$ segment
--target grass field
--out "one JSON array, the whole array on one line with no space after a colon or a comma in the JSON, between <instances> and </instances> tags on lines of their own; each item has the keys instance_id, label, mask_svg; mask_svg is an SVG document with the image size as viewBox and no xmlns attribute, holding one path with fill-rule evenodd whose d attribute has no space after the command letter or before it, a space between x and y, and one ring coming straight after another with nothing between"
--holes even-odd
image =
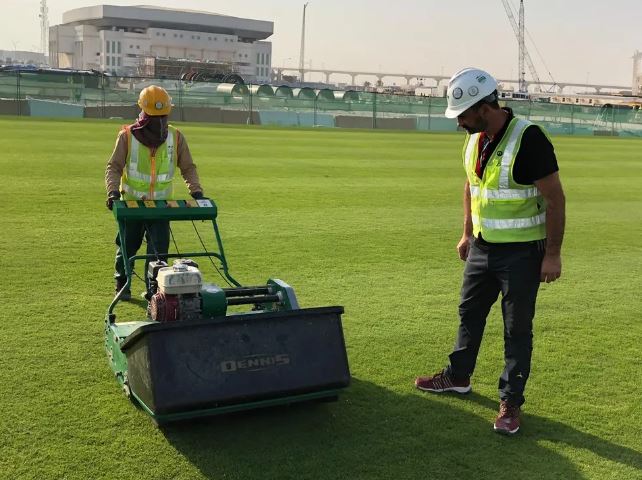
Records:
<instances>
[{"instance_id":1,"label":"grass field","mask_svg":"<svg viewBox=\"0 0 642 480\"><path fill-rule=\"evenodd\" d=\"M103 316L113 294L112 269L115 222L104 206L103 170L120 124L112 122L61 122L0 118L1 221L0 398L0 478L5 479L476 479L642 479L642 241L642 139L554 138L568 200L563 279L541 288L535 331L535 348L522 431L511 439L491 432L497 405L497 379L503 367L502 325L498 307L492 311L473 383L474 393L465 397L427 395L413 389L414 376L440 370L453 344L462 267L454 248L460 235L462 175L459 158L461 135L183 125L207 192L220 204L219 221L232 275L245 284L258 284L275 275L294 286L302 306L345 305L344 328L354 383L336 403L287 407L173 425L161 431L123 396L111 374L103 348ZM118 311L142 316L139 305Z\"/></svg>"}]
</instances>

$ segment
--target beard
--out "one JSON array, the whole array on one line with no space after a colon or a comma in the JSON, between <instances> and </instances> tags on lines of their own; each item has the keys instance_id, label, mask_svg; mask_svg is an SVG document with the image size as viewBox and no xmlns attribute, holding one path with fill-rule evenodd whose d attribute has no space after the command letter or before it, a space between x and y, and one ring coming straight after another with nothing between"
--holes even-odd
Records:
<instances>
[{"instance_id":1,"label":"beard","mask_svg":"<svg viewBox=\"0 0 642 480\"><path fill-rule=\"evenodd\" d=\"M460 126L469 134L473 134L480 133L486 130L489 123L481 118L477 118L473 125L469 125L463 124Z\"/></svg>"}]
</instances>

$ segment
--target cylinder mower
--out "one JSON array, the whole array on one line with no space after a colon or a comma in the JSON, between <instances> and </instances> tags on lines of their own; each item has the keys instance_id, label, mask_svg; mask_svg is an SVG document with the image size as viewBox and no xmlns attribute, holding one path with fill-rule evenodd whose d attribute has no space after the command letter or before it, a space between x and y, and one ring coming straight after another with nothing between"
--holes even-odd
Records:
<instances>
[{"instance_id":1,"label":"cylinder mower","mask_svg":"<svg viewBox=\"0 0 642 480\"><path fill-rule=\"evenodd\" d=\"M110 365L125 394L151 416L156 423L312 400L335 400L340 390L349 385L350 376L341 322L342 307L300 308L292 287L279 279L269 279L264 286L243 286L230 275L217 223L217 207L212 199L197 200L139 201L115 201L113 208L126 265L127 283L116 295L108 309L105 321L105 346ZM148 223L154 221L212 221L218 251L195 252L129 256L124 239L128 222ZM115 313L116 306L131 286L135 260L147 259L148 304L146 318L121 321ZM220 263L219 271L229 287L206 282L196 259L200 257ZM244 306L251 307L248 311L237 311Z\"/></svg>"}]
</instances>

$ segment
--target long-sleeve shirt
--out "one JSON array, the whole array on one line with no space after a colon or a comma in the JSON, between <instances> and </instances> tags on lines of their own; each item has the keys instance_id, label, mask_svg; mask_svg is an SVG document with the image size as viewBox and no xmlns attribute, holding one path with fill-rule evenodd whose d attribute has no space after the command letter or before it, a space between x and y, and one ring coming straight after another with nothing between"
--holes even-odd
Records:
<instances>
[{"instance_id":1,"label":"long-sleeve shirt","mask_svg":"<svg viewBox=\"0 0 642 480\"><path fill-rule=\"evenodd\" d=\"M105 183L107 192L119 191L121 178L125 167L128 151L127 133L122 129L117 138L115 146L111 156L108 162L105 174ZM189 190L190 194L197 192L202 192L196 166L193 161L186 139L180 131L177 131L177 164L180 170L182 176Z\"/></svg>"}]
</instances>

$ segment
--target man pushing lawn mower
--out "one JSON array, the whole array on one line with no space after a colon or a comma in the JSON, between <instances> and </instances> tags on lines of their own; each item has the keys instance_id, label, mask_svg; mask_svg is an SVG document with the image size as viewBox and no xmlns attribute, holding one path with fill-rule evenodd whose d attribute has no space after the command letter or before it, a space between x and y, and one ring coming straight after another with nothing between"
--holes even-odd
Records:
<instances>
[{"instance_id":1,"label":"man pushing lawn mower","mask_svg":"<svg viewBox=\"0 0 642 480\"><path fill-rule=\"evenodd\" d=\"M172 107L172 100L167 91L159 86L151 85L141 91L138 102L141 112L136 122L121 129L118 135L115 147L107 166L105 176L107 195L106 205L111 211L114 200L119 200L122 196L124 200L169 200L173 198L173 181L176 167L178 167L193 199L203 199L203 190L185 138L177 129L167 123ZM145 222L127 221L125 228L125 237L129 254L135 255L146 237L148 255L155 255L159 260L163 260L168 251L170 238L169 223L165 219ZM119 236L117 234L115 242L118 247L115 260L115 273L116 293L124 288L127 282ZM131 297L131 293L127 290L120 298L128 301ZM147 290L144 295L148 301L151 293L146 275ZM144 272L148 269L147 260Z\"/></svg>"}]
</instances>

